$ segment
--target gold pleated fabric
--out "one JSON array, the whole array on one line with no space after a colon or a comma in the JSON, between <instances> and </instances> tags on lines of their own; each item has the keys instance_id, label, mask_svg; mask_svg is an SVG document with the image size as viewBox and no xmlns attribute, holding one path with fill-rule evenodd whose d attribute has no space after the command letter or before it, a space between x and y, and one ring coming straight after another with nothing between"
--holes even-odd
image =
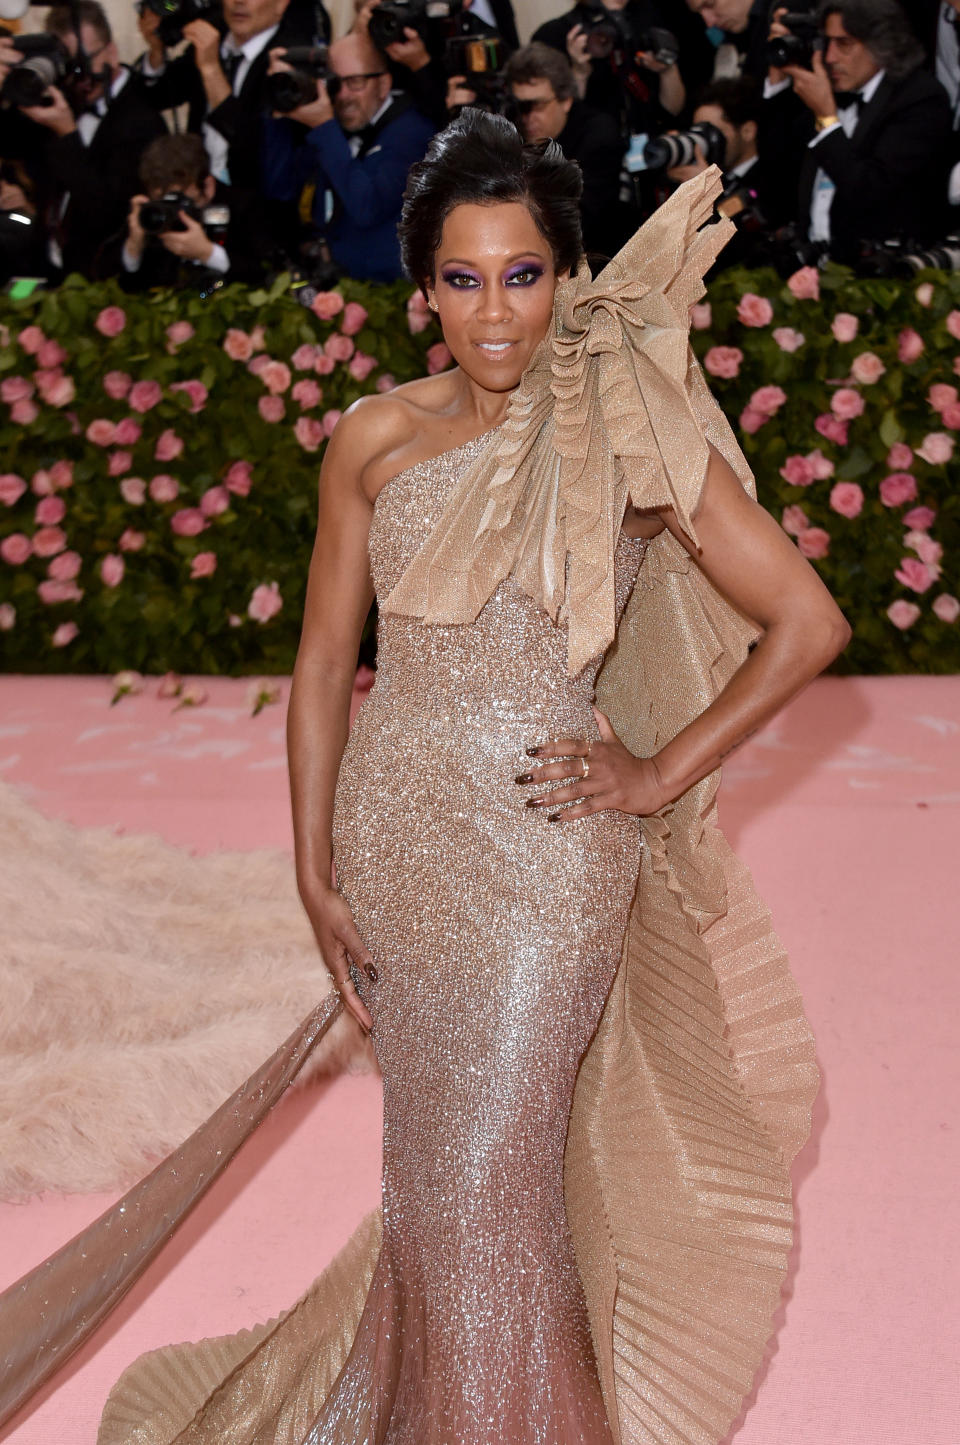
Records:
<instances>
[{"instance_id":1,"label":"gold pleated fabric","mask_svg":"<svg viewBox=\"0 0 960 1445\"><path fill-rule=\"evenodd\" d=\"M643 862L617 975L577 1077L564 1160L564 1193L609 1422L617 1445L718 1445L737 1416L765 1353L793 1241L790 1161L807 1137L819 1079L803 1004L770 918L716 825L717 772L644 823ZM510 575L552 615L569 622L569 672L608 647L615 622L612 557L628 495L637 507L673 506L691 538L711 443L752 491L752 475L688 345L688 308L702 293L702 275L725 237L724 223L700 230L720 186L716 170L682 187L593 283L583 271L558 290L556 336L541 350L512 399L508 419L467 469L439 522L388 599L386 609L444 622L473 620L503 578ZM381 1247L377 1211L287 1316L241 1336L155 1352L131 1367L111 1393L97 1445L305 1445L309 1425L349 1351ZM649 756L709 705L745 657L754 630L715 590L668 532L653 541L598 683L598 702L633 753Z\"/></svg>"}]
</instances>

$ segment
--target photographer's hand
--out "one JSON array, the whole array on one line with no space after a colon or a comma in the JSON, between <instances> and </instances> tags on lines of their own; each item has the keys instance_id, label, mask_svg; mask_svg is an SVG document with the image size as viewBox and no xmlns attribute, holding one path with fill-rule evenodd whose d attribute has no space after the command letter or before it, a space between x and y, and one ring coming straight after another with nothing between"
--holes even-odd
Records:
<instances>
[{"instance_id":1,"label":"photographer's hand","mask_svg":"<svg viewBox=\"0 0 960 1445\"><path fill-rule=\"evenodd\" d=\"M466 76L462 75L448 76L445 103L448 111L457 106L472 105L476 102L477 97L476 93L468 87Z\"/></svg>"},{"instance_id":2,"label":"photographer's hand","mask_svg":"<svg viewBox=\"0 0 960 1445\"><path fill-rule=\"evenodd\" d=\"M47 106L18 107L22 114L61 137L74 133L77 129L75 116L62 91L52 85L47 92L53 103Z\"/></svg>"},{"instance_id":3,"label":"photographer's hand","mask_svg":"<svg viewBox=\"0 0 960 1445\"><path fill-rule=\"evenodd\" d=\"M678 185L703 173L708 168L708 162L701 146L698 141L695 145L696 161L688 165L682 165L670 168L666 173L668 179Z\"/></svg>"},{"instance_id":4,"label":"photographer's hand","mask_svg":"<svg viewBox=\"0 0 960 1445\"><path fill-rule=\"evenodd\" d=\"M0 37L0 85L5 80L9 71L23 59L23 54L15 49L13 37Z\"/></svg>"},{"instance_id":5,"label":"photographer's hand","mask_svg":"<svg viewBox=\"0 0 960 1445\"><path fill-rule=\"evenodd\" d=\"M678 115L683 109L686 102L686 89L676 62L666 65L656 59L652 52L638 51L635 55L636 62L646 69L660 77L659 100L663 108L672 115Z\"/></svg>"},{"instance_id":6,"label":"photographer's hand","mask_svg":"<svg viewBox=\"0 0 960 1445\"><path fill-rule=\"evenodd\" d=\"M146 242L146 237L140 222L140 209L148 201L148 197L142 193L132 196L127 219L127 237L124 249L133 261L138 261L142 256Z\"/></svg>"},{"instance_id":7,"label":"photographer's hand","mask_svg":"<svg viewBox=\"0 0 960 1445\"><path fill-rule=\"evenodd\" d=\"M181 231L160 233L159 239L167 251L181 259L197 261L203 263L208 261L213 250L213 244L207 236L200 222L189 216L187 212L179 210L179 217L185 228Z\"/></svg>"},{"instance_id":8,"label":"photographer's hand","mask_svg":"<svg viewBox=\"0 0 960 1445\"><path fill-rule=\"evenodd\" d=\"M567 33L566 42L567 53L573 69L578 98L583 99L592 68L592 63L587 48L587 37L582 26L578 24L572 27Z\"/></svg>"},{"instance_id":9,"label":"photographer's hand","mask_svg":"<svg viewBox=\"0 0 960 1445\"><path fill-rule=\"evenodd\" d=\"M405 26L404 31L404 40L395 42L386 47L387 56L396 63L402 64L412 71L417 71L429 64L431 58L421 35L413 27Z\"/></svg>"},{"instance_id":10,"label":"photographer's hand","mask_svg":"<svg viewBox=\"0 0 960 1445\"><path fill-rule=\"evenodd\" d=\"M221 35L215 26L204 20L195 20L183 27L183 35L193 46L194 61L201 76L209 108L213 110L231 95L231 87L223 71L220 61Z\"/></svg>"},{"instance_id":11,"label":"photographer's hand","mask_svg":"<svg viewBox=\"0 0 960 1445\"><path fill-rule=\"evenodd\" d=\"M785 37L789 35L790 31L782 22L781 17L789 13L786 7L775 9L768 33L768 41ZM789 78L783 70L774 66L768 66L767 78L771 86L776 86L780 85Z\"/></svg>"},{"instance_id":12,"label":"photographer's hand","mask_svg":"<svg viewBox=\"0 0 960 1445\"><path fill-rule=\"evenodd\" d=\"M792 80L795 93L815 116L828 116L836 113L836 102L829 76L824 65L822 53L815 50L813 57L813 70L807 70L798 66L784 67L784 74Z\"/></svg>"},{"instance_id":13,"label":"photographer's hand","mask_svg":"<svg viewBox=\"0 0 960 1445\"><path fill-rule=\"evenodd\" d=\"M334 118L334 110L327 91L326 84L322 79L317 79L317 99L301 106L290 112L282 115L278 112L273 112L275 117L297 121L312 130ZM287 65L278 68L291 69Z\"/></svg>"}]
</instances>

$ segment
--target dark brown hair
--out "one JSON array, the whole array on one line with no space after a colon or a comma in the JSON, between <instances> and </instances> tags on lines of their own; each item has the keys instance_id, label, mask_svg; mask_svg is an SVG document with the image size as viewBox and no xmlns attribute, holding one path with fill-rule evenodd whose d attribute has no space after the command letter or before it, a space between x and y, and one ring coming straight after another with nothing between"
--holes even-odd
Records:
<instances>
[{"instance_id":1,"label":"dark brown hair","mask_svg":"<svg viewBox=\"0 0 960 1445\"><path fill-rule=\"evenodd\" d=\"M96 34L101 45L106 46L113 40L112 31L105 10L96 0L79 0L73 10L67 5L53 5L48 12L44 26L45 31L62 39L67 35L75 33L75 26L88 25Z\"/></svg>"},{"instance_id":2,"label":"dark brown hair","mask_svg":"<svg viewBox=\"0 0 960 1445\"><path fill-rule=\"evenodd\" d=\"M210 173L209 160L203 140L198 134L185 132L180 134L168 134L157 137L146 147L140 159L139 172L141 182L146 192L183 190L192 183L200 187Z\"/></svg>"},{"instance_id":3,"label":"dark brown hair","mask_svg":"<svg viewBox=\"0 0 960 1445\"><path fill-rule=\"evenodd\" d=\"M537 80L545 80L549 82L557 99L575 98L576 90L572 67L567 57L553 47L534 41L513 53L508 60L505 69L505 77L508 84L528 84Z\"/></svg>"}]
</instances>

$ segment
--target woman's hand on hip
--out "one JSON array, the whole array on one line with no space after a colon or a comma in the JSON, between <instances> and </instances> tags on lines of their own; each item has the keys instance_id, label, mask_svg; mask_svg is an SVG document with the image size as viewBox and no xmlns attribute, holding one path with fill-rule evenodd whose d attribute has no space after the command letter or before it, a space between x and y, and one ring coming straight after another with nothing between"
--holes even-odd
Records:
<instances>
[{"instance_id":1,"label":"woman's hand on hip","mask_svg":"<svg viewBox=\"0 0 960 1445\"><path fill-rule=\"evenodd\" d=\"M615 810L639 816L654 814L669 801L654 759L636 758L620 741L606 716L594 706L593 710L600 732L600 740L592 742L584 738L566 737L531 746L528 753L538 761L516 779L518 783L538 785L548 781L572 780L565 786L529 796L526 801L527 807L556 809L548 814L549 821L567 821L605 810Z\"/></svg>"},{"instance_id":2,"label":"woman's hand on hip","mask_svg":"<svg viewBox=\"0 0 960 1445\"><path fill-rule=\"evenodd\" d=\"M372 1030L373 1022L371 1015L361 1000L348 970L351 963L364 970L373 983L379 978L372 956L361 939L348 904L341 894L331 886L319 884L301 890L301 897L318 941L324 961L332 976L346 1008L357 1020L367 1034Z\"/></svg>"}]
</instances>

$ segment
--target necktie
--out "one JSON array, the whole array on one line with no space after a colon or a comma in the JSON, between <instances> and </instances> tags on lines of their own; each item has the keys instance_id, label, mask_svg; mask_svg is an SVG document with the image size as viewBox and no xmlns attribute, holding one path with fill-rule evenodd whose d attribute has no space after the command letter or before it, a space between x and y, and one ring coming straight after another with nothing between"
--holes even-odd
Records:
<instances>
[{"instance_id":1,"label":"necktie","mask_svg":"<svg viewBox=\"0 0 960 1445\"><path fill-rule=\"evenodd\" d=\"M233 92L235 86L236 75L244 58L242 51L236 51L221 57L221 66Z\"/></svg>"}]
</instances>

